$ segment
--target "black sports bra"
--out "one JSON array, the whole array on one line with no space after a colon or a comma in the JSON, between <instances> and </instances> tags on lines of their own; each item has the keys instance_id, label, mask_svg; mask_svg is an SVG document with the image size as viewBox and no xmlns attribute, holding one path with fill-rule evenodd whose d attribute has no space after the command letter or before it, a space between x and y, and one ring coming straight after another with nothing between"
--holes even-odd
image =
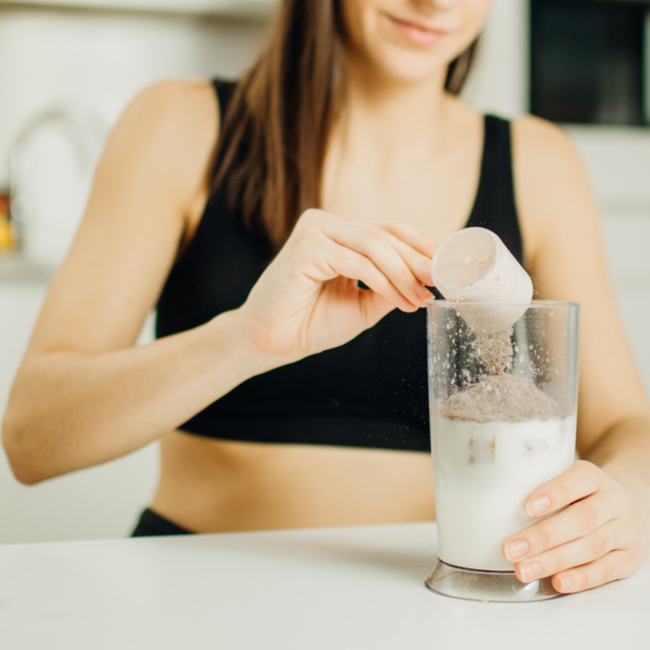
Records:
<instances>
[{"instance_id":1,"label":"black sports bra","mask_svg":"<svg viewBox=\"0 0 650 650\"><path fill-rule=\"evenodd\" d=\"M184 432L213 438L254 442L332 445L426 451L430 450L427 394L426 309L410 314L395 310L373 327L346 344L249 379L180 426ZM231 212L218 192L210 197L195 235L170 272L158 303L156 329L158 338L197 327L219 314L240 307L273 255L267 237L247 231L239 214ZM483 226L497 233L521 263L522 244L514 196L509 122L493 116L485 116L485 137L479 185L473 208L466 226ZM214 82L223 115L235 84Z\"/></svg>"}]
</instances>

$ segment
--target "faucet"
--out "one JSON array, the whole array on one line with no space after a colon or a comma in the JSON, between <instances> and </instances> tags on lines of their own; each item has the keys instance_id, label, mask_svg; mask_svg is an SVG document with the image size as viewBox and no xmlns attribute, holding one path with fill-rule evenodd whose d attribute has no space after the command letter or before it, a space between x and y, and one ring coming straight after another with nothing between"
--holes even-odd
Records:
<instances>
[{"instance_id":1,"label":"faucet","mask_svg":"<svg viewBox=\"0 0 650 650\"><path fill-rule=\"evenodd\" d=\"M29 145L34 135L44 127L54 124L67 127L76 150L79 162L86 168L93 167L104 144L108 130L105 120L93 107L81 102L71 102L49 107L36 114L27 121L14 140L9 151L9 180L10 214L18 229L18 249L24 253L26 241L26 226L34 216L29 193L24 186L24 177L29 163Z\"/></svg>"}]
</instances>

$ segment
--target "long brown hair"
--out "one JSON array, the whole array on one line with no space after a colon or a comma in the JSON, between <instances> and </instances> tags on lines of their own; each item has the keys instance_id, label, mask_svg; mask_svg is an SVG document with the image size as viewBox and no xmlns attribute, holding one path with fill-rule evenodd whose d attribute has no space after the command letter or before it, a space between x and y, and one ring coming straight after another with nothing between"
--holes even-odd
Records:
<instances>
[{"instance_id":1,"label":"long brown hair","mask_svg":"<svg viewBox=\"0 0 650 650\"><path fill-rule=\"evenodd\" d=\"M346 66L343 37L344 31L338 0L282 0L267 47L249 72L239 81L222 122L221 132L216 147L212 190L221 192L232 210L238 210L248 228L260 228L265 231L276 250L285 242L301 213L308 208L319 207L323 166L330 132L344 101ZM466 80L475 51L476 41L449 65L445 86L447 91L457 95Z\"/></svg>"}]
</instances>

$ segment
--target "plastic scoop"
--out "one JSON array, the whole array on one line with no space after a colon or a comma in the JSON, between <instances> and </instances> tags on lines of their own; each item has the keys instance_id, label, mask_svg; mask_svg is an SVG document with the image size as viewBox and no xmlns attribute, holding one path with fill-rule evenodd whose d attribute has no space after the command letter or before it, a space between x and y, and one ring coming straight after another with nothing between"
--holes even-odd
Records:
<instances>
[{"instance_id":1,"label":"plastic scoop","mask_svg":"<svg viewBox=\"0 0 650 650\"><path fill-rule=\"evenodd\" d=\"M436 251L431 264L431 275L436 287L448 302L460 303L456 309L466 322L477 331L494 332L503 330L511 326L521 317L532 300L533 290L532 282L529 276L497 235L487 229L475 227L461 230L446 238ZM504 304L513 308L503 308Z\"/></svg>"}]
</instances>

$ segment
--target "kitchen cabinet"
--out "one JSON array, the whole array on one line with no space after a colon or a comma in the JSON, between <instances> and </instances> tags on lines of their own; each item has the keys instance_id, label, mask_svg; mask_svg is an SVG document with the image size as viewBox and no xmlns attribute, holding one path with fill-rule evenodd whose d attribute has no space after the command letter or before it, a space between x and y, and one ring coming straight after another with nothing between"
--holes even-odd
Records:
<instances>
[{"instance_id":1,"label":"kitchen cabinet","mask_svg":"<svg viewBox=\"0 0 650 650\"><path fill-rule=\"evenodd\" d=\"M131 11L199 15L227 16L238 18L255 18L259 19L267 17L277 3L276 0L34 0L10 0L6 5L92 9Z\"/></svg>"}]
</instances>

